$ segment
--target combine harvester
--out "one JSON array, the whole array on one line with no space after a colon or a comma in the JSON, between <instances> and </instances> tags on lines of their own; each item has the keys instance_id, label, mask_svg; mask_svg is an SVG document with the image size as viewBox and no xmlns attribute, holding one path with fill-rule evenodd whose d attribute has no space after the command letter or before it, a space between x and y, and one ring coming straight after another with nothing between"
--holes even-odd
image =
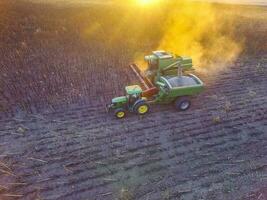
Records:
<instances>
[{"instance_id":1,"label":"combine harvester","mask_svg":"<svg viewBox=\"0 0 267 200\"><path fill-rule=\"evenodd\" d=\"M176 109L180 111L184 111L190 108L191 104L190 97L194 96L200 93L204 88L203 82L196 76L188 72L193 71L192 58L179 56L163 51L154 51L151 55L145 56L145 59L148 63L148 67L143 76L136 63L129 66L141 82L142 86L137 85L127 86L125 88L125 96L113 98L111 103L106 106L108 111L114 110L114 116L120 119L125 117L127 111L142 115L148 113L150 109L150 104L168 104L173 103Z\"/></svg>"}]
</instances>

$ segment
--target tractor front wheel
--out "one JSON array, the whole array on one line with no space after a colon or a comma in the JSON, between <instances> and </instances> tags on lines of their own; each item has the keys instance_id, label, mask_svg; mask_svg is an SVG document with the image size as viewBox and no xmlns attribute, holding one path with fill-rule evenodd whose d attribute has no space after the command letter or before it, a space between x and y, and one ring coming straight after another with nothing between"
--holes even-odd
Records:
<instances>
[{"instance_id":1,"label":"tractor front wheel","mask_svg":"<svg viewBox=\"0 0 267 200\"><path fill-rule=\"evenodd\" d=\"M174 102L175 108L179 111L185 111L189 109L191 105L191 101L187 98L185 97L181 97L179 98Z\"/></svg>"},{"instance_id":2,"label":"tractor front wheel","mask_svg":"<svg viewBox=\"0 0 267 200\"><path fill-rule=\"evenodd\" d=\"M125 117L126 115L126 111L124 109L120 108L118 109L116 109L115 112L115 116L117 119L121 119Z\"/></svg>"},{"instance_id":3,"label":"tractor front wheel","mask_svg":"<svg viewBox=\"0 0 267 200\"><path fill-rule=\"evenodd\" d=\"M149 112L150 108L148 104L144 102L140 102L142 103L138 103L135 107L135 112L140 115L144 115Z\"/></svg>"}]
</instances>

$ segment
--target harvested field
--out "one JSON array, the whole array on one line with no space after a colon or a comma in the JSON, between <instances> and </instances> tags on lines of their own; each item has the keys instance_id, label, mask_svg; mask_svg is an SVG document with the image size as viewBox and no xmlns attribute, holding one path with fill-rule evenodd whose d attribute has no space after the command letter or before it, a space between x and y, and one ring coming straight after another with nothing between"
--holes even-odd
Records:
<instances>
[{"instance_id":1,"label":"harvested field","mask_svg":"<svg viewBox=\"0 0 267 200\"><path fill-rule=\"evenodd\" d=\"M212 77L207 74L198 73L206 84L206 91L194 99L192 108L188 112L178 113L170 106L153 106L151 113L141 118L131 113L120 122L105 112L104 106L113 96L123 95L123 89L126 84L138 83L137 79L130 71L127 65L134 61L134 53L149 52L158 46L157 42L163 34L158 30L157 34L150 31L149 25L139 32L140 22L158 27L157 21L134 16L136 23L124 24L119 36L113 35L117 30L108 21L119 22L125 10L121 7L111 8L98 5L65 7L21 2L7 3L3 1L0 5L0 37L0 108L0 199L88 199L92 200L133 199L143 200L150 199L196 199L263 200L267 199L267 52L267 34L266 7L240 7L234 23L237 27L236 38L240 32L245 39L243 53L224 70ZM235 11L234 7L216 5L218 11L229 12L232 16ZM120 41L128 36L133 39Z\"/></svg>"}]
</instances>

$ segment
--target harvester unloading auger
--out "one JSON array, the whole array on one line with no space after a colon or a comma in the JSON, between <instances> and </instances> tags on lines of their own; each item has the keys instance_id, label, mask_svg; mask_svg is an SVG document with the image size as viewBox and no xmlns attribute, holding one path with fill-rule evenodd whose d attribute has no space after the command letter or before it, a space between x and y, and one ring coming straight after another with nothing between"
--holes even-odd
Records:
<instances>
[{"instance_id":1,"label":"harvester unloading auger","mask_svg":"<svg viewBox=\"0 0 267 200\"><path fill-rule=\"evenodd\" d=\"M125 96L117 97L112 99L112 103L107 105L107 111L113 110L116 117L120 119L125 117L127 111L136 113L140 115L143 115L149 112L150 108L150 104L166 104L173 103L176 109L180 111L188 110L191 105L190 97L194 96L200 93L204 88L203 82L196 76L188 72L193 70L192 58L179 56L163 51L153 51L151 55L145 56L145 60L148 64L147 70L142 74L139 68L136 64L131 64L130 67L142 84L142 87L138 85L126 86L125 89Z\"/></svg>"}]
</instances>

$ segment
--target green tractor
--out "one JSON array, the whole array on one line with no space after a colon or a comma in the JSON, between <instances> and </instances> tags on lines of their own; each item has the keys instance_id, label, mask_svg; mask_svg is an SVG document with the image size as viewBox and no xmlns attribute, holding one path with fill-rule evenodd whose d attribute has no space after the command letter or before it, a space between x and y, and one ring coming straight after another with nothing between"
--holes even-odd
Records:
<instances>
[{"instance_id":1,"label":"green tractor","mask_svg":"<svg viewBox=\"0 0 267 200\"><path fill-rule=\"evenodd\" d=\"M136 113L140 115L143 115L149 112L150 107L145 97L142 97L142 93L143 91L139 85L134 85L130 86L125 86L125 91L126 95L125 96L117 97L113 99L111 104L107 105L107 110L113 109L114 113L117 118L124 118L126 115L126 111L128 111Z\"/></svg>"},{"instance_id":2,"label":"green tractor","mask_svg":"<svg viewBox=\"0 0 267 200\"><path fill-rule=\"evenodd\" d=\"M148 113L150 109L150 104L168 104L173 103L176 109L180 111L184 111L190 108L191 104L191 97L196 95L203 91L204 85L202 81L196 76L188 72L193 71L192 59L188 57L182 57L163 51L155 51L150 55L144 57L148 64L147 70L142 74L137 65L133 64L129 66L139 79L143 87L138 86L140 85L125 86L125 96L113 98L111 104L107 104L107 111L113 110L116 117L120 119L125 117L127 111L142 115Z\"/></svg>"}]
</instances>

